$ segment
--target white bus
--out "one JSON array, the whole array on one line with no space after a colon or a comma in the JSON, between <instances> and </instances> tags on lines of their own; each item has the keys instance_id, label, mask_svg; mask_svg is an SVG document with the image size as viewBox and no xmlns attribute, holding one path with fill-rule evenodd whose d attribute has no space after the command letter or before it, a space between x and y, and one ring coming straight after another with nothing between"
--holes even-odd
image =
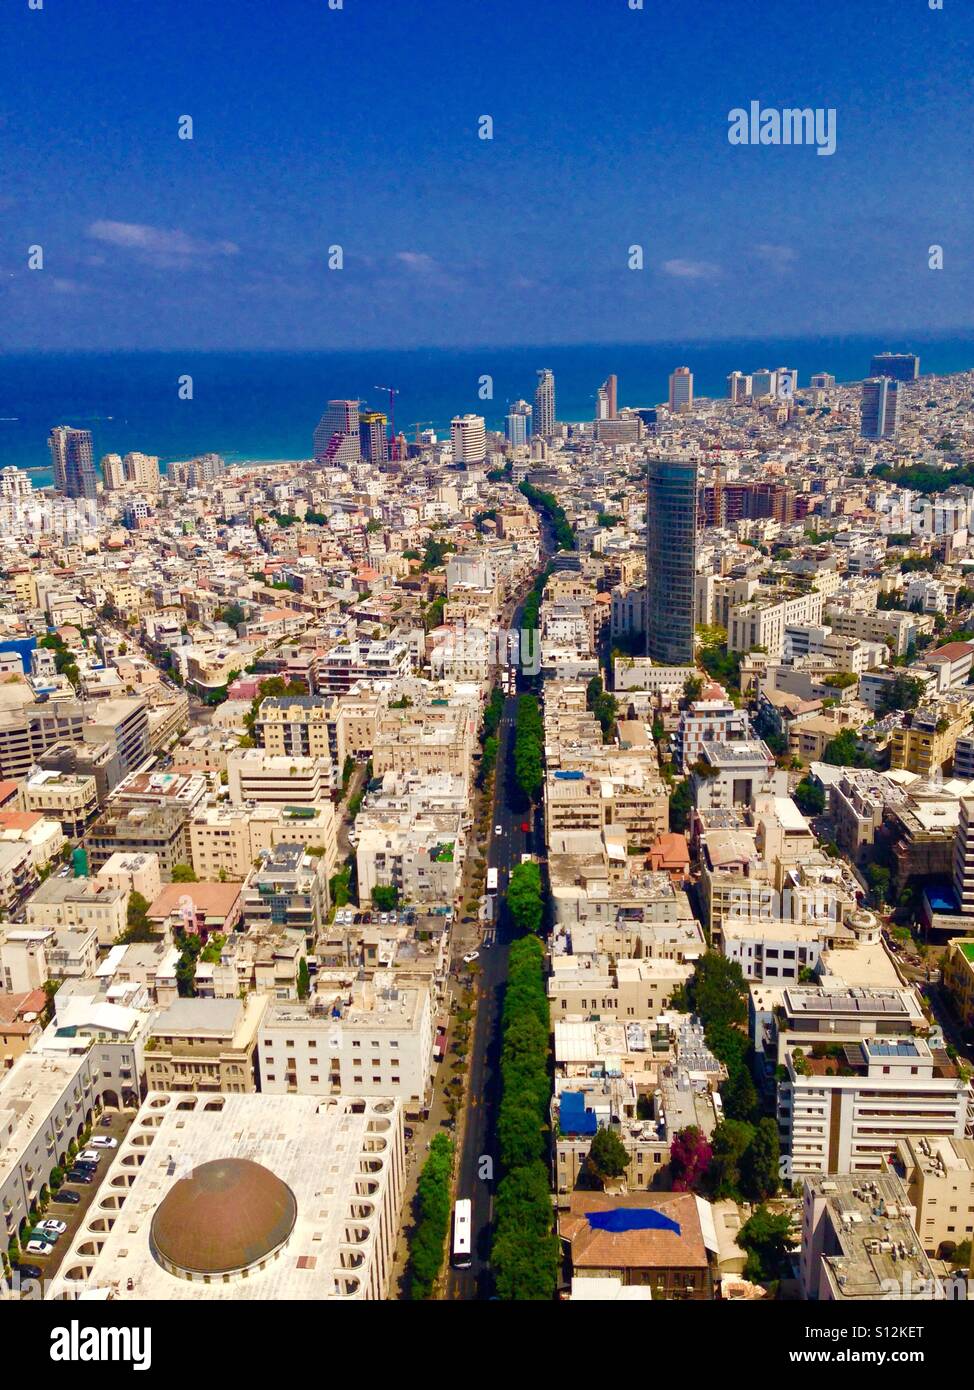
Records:
<instances>
[{"instance_id":1,"label":"white bus","mask_svg":"<svg viewBox=\"0 0 974 1390\"><path fill-rule=\"evenodd\" d=\"M460 1269L469 1268L471 1264L472 1218L472 1204L470 1199L460 1199L455 1203L453 1224L452 1264L454 1268Z\"/></svg>"},{"instance_id":2,"label":"white bus","mask_svg":"<svg viewBox=\"0 0 974 1390\"><path fill-rule=\"evenodd\" d=\"M488 895L496 895L498 888L498 867L491 867L487 869L486 890Z\"/></svg>"}]
</instances>

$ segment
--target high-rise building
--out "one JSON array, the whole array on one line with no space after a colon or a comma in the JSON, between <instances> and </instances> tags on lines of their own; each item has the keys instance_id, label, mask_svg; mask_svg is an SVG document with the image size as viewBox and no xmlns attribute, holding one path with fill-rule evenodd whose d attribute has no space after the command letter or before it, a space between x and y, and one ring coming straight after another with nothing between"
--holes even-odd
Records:
<instances>
[{"instance_id":1,"label":"high-rise building","mask_svg":"<svg viewBox=\"0 0 974 1390\"><path fill-rule=\"evenodd\" d=\"M97 474L94 463L91 431L79 430L64 426L57 426L50 431L49 442L56 490L69 497L93 500L97 497Z\"/></svg>"},{"instance_id":2,"label":"high-rise building","mask_svg":"<svg viewBox=\"0 0 974 1390\"><path fill-rule=\"evenodd\" d=\"M483 417L468 413L462 416L455 416L451 422L451 439L454 464L461 465L482 464L486 458L486 438L485 421Z\"/></svg>"},{"instance_id":3,"label":"high-rise building","mask_svg":"<svg viewBox=\"0 0 974 1390\"><path fill-rule=\"evenodd\" d=\"M751 395L752 381L751 377L735 370L728 375L727 379L729 400L735 404L743 401Z\"/></svg>"},{"instance_id":4,"label":"high-rise building","mask_svg":"<svg viewBox=\"0 0 974 1390\"><path fill-rule=\"evenodd\" d=\"M776 373L767 369L760 369L752 375L752 397L756 400L776 395L777 388Z\"/></svg>"},{"instance_id":5,"label":"high-rise building","mask_svg":"<svg viewBox=\"0 0 974 1390\"><path fill-rule=\"evenodd\" d=\"M834 375L827 373L815 373L810 380L810 388L829 391L834 389L836 380Z\"/></svg>"},{"instance_id":6,"label":"high-rise building","mask_svg":"<svg viewBox=\"0 0 974 1390\"><path fill-rule=\"evenodd\" d=\"M157 456L149 456L139 452L130 452L123 458L123 464L126 480L138 487L151 492L159 490L160 480L159 460Z\"/></svg>"},{"instance_id":7,"label":"high-rise building","mask_svg":"<svg viewBox=\"0 0 974 1390\"><path fill-rule=\"evenodd\" d=\"M359 423L359 402L355 400L331 400L314 433L313 442L313 455L316 462L328 462L343 463L356 461L361 458Z\"/></svg>"},{"instance_id":8,"label":"high-rise building","mask_svg":"<svg viewBox=\"0 0 974 1390\"><path fill-rule=\"evenodd\" d=\"M693 460L658 458L649 462L648 470L646 552L647 584L646 620L647 654L652 660L671 665L691 665L694 657L694 596L697 508L697 463Z\"/></svg>"},{"instance_id":9,"label":"high-rise building","mask_svg":"<svg viewBox=\"0 0 974 1390\"><path fill-rule=\"evenodd\" d=\"M507 440L512 447L525 446L530 441L532 426L532 409L529 403L523 400L517 400L510 405L505 421L505 431Z\"/></svg>"},{"instance_id":10,"label":"high-rise building","mask_svg":"<svg viewBox=\"0 0 974 1390\"><path fill-rule=\"evenodd\" d=\"M917 354L883 352L872 357L870 365L870 377L886 376L898 381L907 382L915 380L919 377L919 358Z\"/></svg>"},{"instance_id":11,"label":"high-rise building","mask_svg":"<svg viewBox=\"0 0 974 1390\"><path fill-rule=\"evenodd\" d=\"M689 367L678 367L669 377L669 409L671 413L684 413L692 409L693 399L693 376Z\"/></svg>"},{"instance_id":12,"label":"high-rise building","mask_svg":"<svg viewBox=\"0 0 974 1390\"><path fill-rule=\"evenodd\" d=\"M534 397L533 434L548 439L554 434L555 422L555 380L553 372L549 369L539 369L537 374L539 379Z\"/></svg>"},{"instance_id":13,"label":"high-rise building","mask_svg":"<svg viewBox=\"0 0 974 1390\"><path fill-rule=\"evenodd\" d=\"M118 490L130 484L150 492L158 492L160 485L159 457L146 455L139 452L131 452L123 458L116 453L105 454L101 461L102 476L106 491Z\"/></svg>"},{"instance_id":14,"label":"high-rise building","mask_svg":"<svg viewBox=\"0 0 974 1390\"><path fill-rule=\"evenodd\" d=\"M598 415L598 418L615 419L618 413L617 376L610 373L600 390L600 394L605 393L606 415Z\"/></svg>"},{"instance_id":15,"label":"high-rise building","mask_svg":"<svg viewBox=\"0 0 974 1390\"><path fill-rule=\"evenodd\" d=\"M114 491L122 488L126 481L123 461L121 456L116 453L110 453L103 456L101 460L101 468L104 486L106 491Z\"/></svg>"},{"instance_id":16,"label":"high-rise building","mask_svg":"<svg viewBox=\"0 0 974 1390\"><path fill-rule=\"evenodd\" d=\"M214 453L209 453L187 461L174 462L167 467L167 482L175 486L189 489L200 488L219 479L225 468L225 463L221 456Z\"/></svg>"},{"instance_id":17,"label":"high-rise building","mask_svg":"<svg viewBox=\"0 0 974 1390\"><path fill-rule=\"evenodd\" d=\"M898 380L885 376L867 379L862 385L861 410L861 437L868 439L895 439L899 425L901 400Z\"/></svg>"},{"instance_id":18,"label":"high-rise building","mask_svg":"<svg viewBox=\"0 0 974 1390\"><path fill-rule=\"evenodd\" d=\"M388 461L389 455L387 432L387 418L384 413L375 411L362 412L359 417L360 450L363 458L372 463L380 464Z\"/></svg>"},{"instance_id":19,"label":"high-rise building","mask_svg":"<svg viewBox=\"0 0 974 1390\"><path fill-rule=\"evenodd\" d=\"M798 384L798 370L785 367L779 367L775 373L775 393L779 398L792 399L797 392Z\"/></svg>"}]
</instances>

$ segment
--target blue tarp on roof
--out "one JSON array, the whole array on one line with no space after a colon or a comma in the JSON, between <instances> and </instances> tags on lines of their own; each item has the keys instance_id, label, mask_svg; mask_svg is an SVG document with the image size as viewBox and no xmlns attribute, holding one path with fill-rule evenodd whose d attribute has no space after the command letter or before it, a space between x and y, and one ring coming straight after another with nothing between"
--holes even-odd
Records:
<instances>
[{"instance_id":1,"label":"blue tarp on roof","mask_svg":"<svg viewBox=\"0 0 974 1390\"><path fill-rule=\"evenodd\" d=\"M591 1228L614 1233L623 1233L636 1230L667 1230L681 1236L681 1225L657 1210L646 1208L619 1208L611 1210L586 1213L586 1218Z\"/></svg>"},{"instance_id":2,"label":"blue tarp on roof","mask_svg":"<svg viewBox=\"0 0 974 1390\"><path fill-rule=\"evenodd\" d=\"M559 1096L559 1130L566 1135L593 1135L597 1132L598 1124L595 1114L585 1110L585 1101L583 1093L566 1091Z\"/></svg>"}]
</instances>

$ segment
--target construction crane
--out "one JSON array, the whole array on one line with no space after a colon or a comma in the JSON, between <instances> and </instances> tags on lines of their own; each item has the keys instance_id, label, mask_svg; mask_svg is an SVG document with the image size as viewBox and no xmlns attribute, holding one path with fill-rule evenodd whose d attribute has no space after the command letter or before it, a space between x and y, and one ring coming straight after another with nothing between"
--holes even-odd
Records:
<instances>
[{"instance_id":1,"label":"construction crane","mask_svg":"<svg viewBox=\"0 0 974 1390\"><path fill-rule=\"evenodd\" d=\"M420 440L419 436L420 429L425 426L431 426L434 422L431 420L422 420L411 422L411 427L413 427L415 432L414 443L419 446Z\"/></svg>"},{"instance_id":2,"label":"construction crane","mask_svg":"<svg viewBox=\"0 0 974 1390\"><path fill-rule=\"evenodd\" d=\"M390 445L390 459L394 461L398 456L398 451L394 419L394 396L400 393L398 388L376 384L373 389L389 393Z\"/></svg>"}]
</instances>

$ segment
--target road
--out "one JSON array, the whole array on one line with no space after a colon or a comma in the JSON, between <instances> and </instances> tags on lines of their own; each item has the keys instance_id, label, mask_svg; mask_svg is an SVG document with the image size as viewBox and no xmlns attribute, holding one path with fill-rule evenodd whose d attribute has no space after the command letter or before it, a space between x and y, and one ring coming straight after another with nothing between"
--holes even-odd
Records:
<instances>
[{"instance_id":1,"label":"road","mask_svg":"<svg viewBox=\"0 0 974 1390\"><path fill-rule=\"evenodd\" d=\"M491 1298L492 1291L489 1257L493 1197L499 1165L496 1141L497 1109L500 1097L500 1026L510 943L519 934L512 928L505 900L510 872L525 852L539 853L542 843L541 810L531 813L520 803L512 769L517 697L506 698L498 732L499 743L487 865L498 868L498 893L493 944L480 952L479 999L471 1050L470 1080L455 1195L472 1199L473 1260L470 1269L448 1272L447 1297L468 1300ZM519 627L523 604L518 604L510 627ZM484 1160L493 1165L484 1177ZM520 828L526 821L532 826L527 833Z\"/></svg>"}]
</instances>

